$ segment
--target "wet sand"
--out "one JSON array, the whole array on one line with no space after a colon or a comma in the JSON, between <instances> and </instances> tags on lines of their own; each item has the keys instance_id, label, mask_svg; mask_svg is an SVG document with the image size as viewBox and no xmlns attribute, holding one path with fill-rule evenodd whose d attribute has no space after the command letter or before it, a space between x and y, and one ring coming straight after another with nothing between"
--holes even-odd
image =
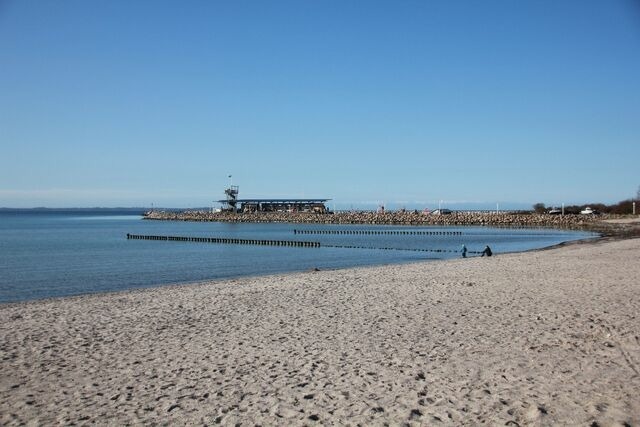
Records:
<instances>
[{"instance_id":1,"label":"wet sand","mask_svg":"<svg viewBox=\"0 0 640 427\"><path fill-rule=\"evenodd\" d=\"M5 305L0 307L0 425L33 424L119 424L328 425L478 425L639 425L640 417L640 238L561 247L548 250L481 258L281 275Z\"/></svg>"}]
</instances>

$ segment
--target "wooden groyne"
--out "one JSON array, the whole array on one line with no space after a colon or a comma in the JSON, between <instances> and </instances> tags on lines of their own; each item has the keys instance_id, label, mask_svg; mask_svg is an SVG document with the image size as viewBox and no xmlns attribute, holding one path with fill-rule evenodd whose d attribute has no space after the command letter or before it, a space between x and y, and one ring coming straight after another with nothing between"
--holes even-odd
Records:
<instances>
[{"instance_id":1,"label":"wooden groyne","mask_svg":"<svg viewBox=\"0 0 640 427\"><path fill-rule=\"evenodd\" d=\"M383 247L356 246L354 245L322 245L322 247L336 248L353 249L383 250L392 251L424 252L435 253L459 253L462 251L450 249L416 248L405 248ZM468 254L480 254L483 252L477 251L467 251Z\"/></svg>"},{"instance_id":2,"label":"wooden groyne","mask_svg":"<svg viewBox=\"0 0 640 427\"><path fill-rule=\"evenodd\" d=\"M230 244L249 245L285 246L292 247L320 247L320 242L302 241L278 240L245 239L231 238L209 237L179 236L147 235L139 235L126 233L127 239L138 240L172 241L206 243Z\"/></svg>"},{"instance_id":3,"label":"wooden groyne","mask_svg":"<svg viewBox=\"0 0 640 427\"><path fill-rule=\"evenodd\" d=\"M462 231L427 231L413 230L409 231L401 230L356 230L352 229L338 230L294 229L294 234L303 234L346 235L462 235Z\"/></svg>"},{"instance_id":4,"label":"wooden groyne","mask_svg":"<svg viewBox=\"0 0 640 427\"><path fill-rule=\"evenodd\" d=\"M422 248L405 248L383 247L376 247L352 245L323 245L319 242L303 241L277 240L244 239L230 238L205 237L183 236L147 235L139 235L127 233L126 238L130 240L174 241L183 242L208 243L229 244L254 245L281 246L315 248L321 247L351 249L388 250L418 252L443 253L458 253L458 250L446 249ZM468 251L469 254L480 254L481 252Z\"/></svg>"}]
</instances>

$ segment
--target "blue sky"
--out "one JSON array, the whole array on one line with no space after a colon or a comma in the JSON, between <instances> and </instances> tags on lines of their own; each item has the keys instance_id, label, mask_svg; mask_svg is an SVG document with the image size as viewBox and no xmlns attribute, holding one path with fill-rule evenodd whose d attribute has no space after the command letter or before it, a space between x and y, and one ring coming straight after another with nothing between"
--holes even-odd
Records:
<instances>
[{"instance_id":1,"label":"blue sky","mask_svg":"<svg viewBox=\"0 0 640 427\"><path fill-rule=\"evenodd\" d=\"M333 1L0 1L0 206L148 206L199 207L221 198L230 173L242 197L328 197L340 206L434 207L442 200L451 207L529 207L534 203L610 203L633 197L640 184L640 3L636 1Z\"/></svg>"}]
</instances>

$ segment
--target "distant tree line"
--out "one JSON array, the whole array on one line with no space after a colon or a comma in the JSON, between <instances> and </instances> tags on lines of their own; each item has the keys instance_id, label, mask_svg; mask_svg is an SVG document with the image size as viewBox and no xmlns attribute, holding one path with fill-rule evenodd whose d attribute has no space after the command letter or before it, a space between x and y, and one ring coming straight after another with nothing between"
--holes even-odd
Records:
<instances>
[{"instance_id":1,"label":"distant tree line","mask_svg":"<svg viewBox=\"0 0 640 427\"><path fill-rule=\"evenodd\" d=\"M587 207L587 206L600 213L617 214L631 214L633 211L633 204L634 200L629 199L610 205L606 205L602 203L593 203L581 205L569 205L564 207L564 214L579 214L581 210ZM535 213L547 213L553 207L548 207L543 203L537 203L532 206ZM640 208L640 204L636 206L636 213ZM640 189L638 195L640 197Z\"/></svg>"}]
</instances>

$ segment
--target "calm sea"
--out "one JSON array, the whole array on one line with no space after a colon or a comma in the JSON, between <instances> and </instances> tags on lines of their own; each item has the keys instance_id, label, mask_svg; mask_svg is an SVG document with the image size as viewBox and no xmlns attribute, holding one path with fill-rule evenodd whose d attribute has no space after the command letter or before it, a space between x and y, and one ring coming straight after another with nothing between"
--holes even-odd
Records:
<instances>
[{"instance_id":1,"label":"calm sea","mask_svg":"<svg viewBox=\"0 0 640 427\"><path fill-rule=\"evenodd\" d=\"M296 224L246 224L145 221L139 216L123 212L81 211L0 211L0 302L10 302L102 292L223 278L308 270L313 268L328 269L380 264L404 263L428 259L458 258L460 246L464 243L470 251L480 251L488 244L497 253L521 251L544 247L566 241L594 237L589 233L542 229L504 229L484 227L424 227ZM152 235L172 235L250 239L318 241L323 245L367 247L371 249L357 249L330 247L304 248L159 241L127 240L126 233ZM334 230L382 230L461 231L463 235L393 235L294 234L293 229ZM412 251L411 249L431 249L431 252Z\"/></svg>"}]
</instances>

